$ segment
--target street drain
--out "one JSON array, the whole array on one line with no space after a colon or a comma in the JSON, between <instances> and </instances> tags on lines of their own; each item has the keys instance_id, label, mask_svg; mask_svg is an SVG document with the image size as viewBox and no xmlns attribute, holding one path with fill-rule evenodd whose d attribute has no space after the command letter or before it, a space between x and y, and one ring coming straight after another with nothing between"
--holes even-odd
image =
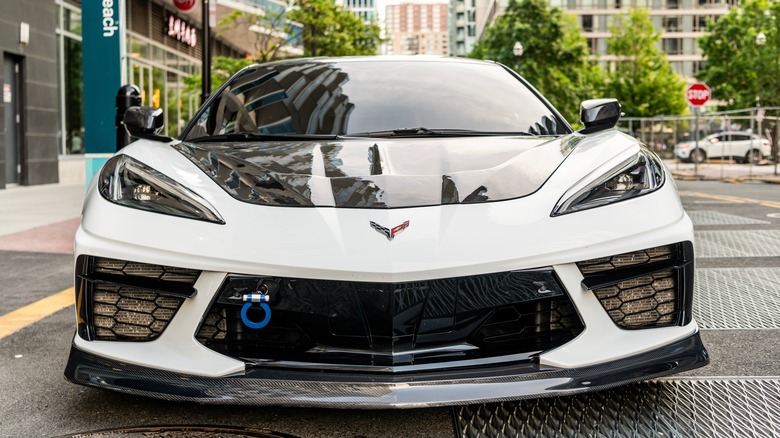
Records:
<instances>
[{"instance_id":1,"label":"street drain","mask_svg":"<svg viewBox=\"0 0 780 438\"><path fill-rule=\"evenodd\" d=\"M224 426L207 426L189 425L187 426L152 426L116 428L65 435L59 438L178 438L182 437L193 438L238 438L242 437L251 438L296 438L295 436L283 433L265 430L249 428L240 428Z\"/></svg>"}]
</instances>

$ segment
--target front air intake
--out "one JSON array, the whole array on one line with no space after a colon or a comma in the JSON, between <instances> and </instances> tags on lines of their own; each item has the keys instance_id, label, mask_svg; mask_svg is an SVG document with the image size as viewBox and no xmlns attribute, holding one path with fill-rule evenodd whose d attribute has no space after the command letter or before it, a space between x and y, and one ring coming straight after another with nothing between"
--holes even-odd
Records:
<instances>
[{"instance_id":1,"label":"front air intake","mask_svg":"<svg viewBox=\"0 0 780 438\"><path fill-rule=\"evenodd\" d=\"M130 341L150 341L160 336L166 328L186 298L196 293L193 287L201 271L196 270L89 256L80 256L77 261L76 282L77 287L76 298L79 315L78 335L87 340Z\"/></svg>"},{"instance_id":2,"label":"front air intake","mask_svg":"<svg viewBox=\"0 0 780 438\"><path fill-rule=\"evenodd\" d=\"M688 324L692 320L691 311L693 284L693 247L690 241L662 246L584 261L576 263L584 277L583 286L592 291L615 324L624 329L640 329Z\"/></svg>"}]
</instances>

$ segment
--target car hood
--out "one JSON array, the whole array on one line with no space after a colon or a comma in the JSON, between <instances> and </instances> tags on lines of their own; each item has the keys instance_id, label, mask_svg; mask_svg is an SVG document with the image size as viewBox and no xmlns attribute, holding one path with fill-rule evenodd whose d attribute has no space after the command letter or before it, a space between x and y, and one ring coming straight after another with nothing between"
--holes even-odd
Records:
<instances>
[{"instance_id":1,"label":"car hood","mask_svg":"<svg viewBox=\"0 0 780 438\"><path fill-rule=\"evenodd\" d=\"M566 157L559 138L462 137L458 138L390 139L349 139L326 141L211 143L177 143L172 145L235 199L253 204L278 206L325 206L349 208L392 208L499 201L526 196L538 190Z\"/></svg>"}]
</instances>

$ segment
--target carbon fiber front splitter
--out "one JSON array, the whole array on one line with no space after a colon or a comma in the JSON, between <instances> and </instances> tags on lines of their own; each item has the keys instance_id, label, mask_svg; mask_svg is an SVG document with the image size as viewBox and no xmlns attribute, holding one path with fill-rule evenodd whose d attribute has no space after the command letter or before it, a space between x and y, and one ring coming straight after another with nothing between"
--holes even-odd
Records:
<instances>
[{"instance_id":1,"label":"carbon fiber front splitter","mask_svg":"<svg viewBox=\"0 0 780 438\"><path fill-rule=\"evenodd\" d=\"M65 378L75 383L168 400L220 404L253 405L279 405L342 408L409 408L493 402L573 394L606 389L642 380L664 376L704 366L710 361L698 332L689 337L657 349L624 359L577 369L563 369L528 363L511 366L425 373L389 375L381 374L356 374L313 371L295 371L266 368L249 370L243 375L213 378L172 372L119 362L84 352L73 346L65 372Z\"/></svg>"}]
</instances>

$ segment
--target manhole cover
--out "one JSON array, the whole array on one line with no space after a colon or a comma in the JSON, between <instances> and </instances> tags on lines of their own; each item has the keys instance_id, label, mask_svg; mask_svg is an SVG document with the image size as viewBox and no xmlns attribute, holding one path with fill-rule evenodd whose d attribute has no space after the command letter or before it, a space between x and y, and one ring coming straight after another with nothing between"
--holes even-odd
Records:
<instances>
[{"instance_id":1,"label":"manhole cover","mask_svg":"<svg viewBox=\"0 0 780 438\"><path fill-rule=\"evenodd\" d=\"M62 436L61 438L145 438L149 437L156 438L176 438L180 437L197 438L237 438L241 437L254 438L296 438L295 436L278 432L249 428L241 428L222 426L145 426L141 427L129 427L109 429Z\"/></svg>"}]
</instances>

